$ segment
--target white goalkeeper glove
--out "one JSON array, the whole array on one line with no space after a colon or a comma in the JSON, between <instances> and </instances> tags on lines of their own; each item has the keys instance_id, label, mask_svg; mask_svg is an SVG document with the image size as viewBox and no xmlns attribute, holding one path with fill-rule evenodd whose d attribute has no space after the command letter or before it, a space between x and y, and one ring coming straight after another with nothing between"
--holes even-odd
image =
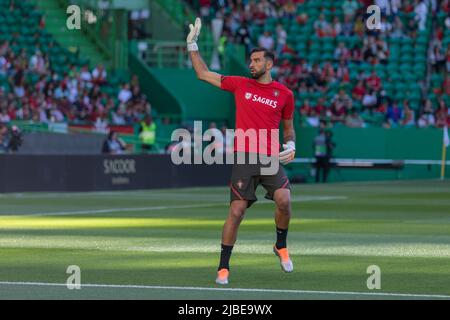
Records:
<instances>
[{"instance_id":1,"label":"white goalkeeper glove","mask_svg":"<svg viewBox=\"0 0 450 320\"><path fill-rule=\"evenodd\" d=\"M283 144L283 147L284 151L279 154L279 158L280 162L282 165L286 165L293 161L295 158L296 146L294 141L289 141L285 144Z\"/></svg>"},{"instance_id":2,"label":"white goalkeeper glove","mask_svg":"<svg viewBox=\"0 0 450 320\"><path fill-rule=\"evenodd\" d=\"M189 52L194 51L199 51L199 49L197 43L196 43L200 34L202 26L202 23L200 18L196 18L195 23L194 25L190 24L189 27L190 28L190 32L187 37L187 47Z\"/></svg>"}]
</instances>

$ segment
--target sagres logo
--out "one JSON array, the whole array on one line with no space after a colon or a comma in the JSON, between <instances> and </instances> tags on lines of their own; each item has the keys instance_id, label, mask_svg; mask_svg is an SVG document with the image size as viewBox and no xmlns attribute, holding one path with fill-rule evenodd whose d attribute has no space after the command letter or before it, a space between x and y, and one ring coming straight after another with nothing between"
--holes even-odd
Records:
<instances>
[{"instance_id":1,"label":"sagres logo","mask_svg":"<svg viewBox=\"0 0 450 320\"><path fill-rule=\"evenodd\" d=\"M245 96L246 99L249 100L251 99L253 95L250 93L246 93Z\"/></svg>"}]
</instances>

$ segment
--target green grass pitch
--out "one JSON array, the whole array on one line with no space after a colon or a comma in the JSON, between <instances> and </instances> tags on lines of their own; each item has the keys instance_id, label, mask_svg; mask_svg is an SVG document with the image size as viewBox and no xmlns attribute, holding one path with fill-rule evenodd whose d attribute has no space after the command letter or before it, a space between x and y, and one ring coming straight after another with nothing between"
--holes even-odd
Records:
<instances>
[{"instance_id":1,"label":"green grass pitch","mask_svg":"<svg viewBox=\"0 0 450 320\"><path fill-rule=\"evenodd\" d=\"M293 215L288 242L295 268L292 274L282 273L277 259L272 252L275 236L273 216L274 204L263 199L263 188L259 190L259 202L249 210L241 227L231 262L230 285L223 290L214 284L219 254L222 225L227 214L229 192L227 188L202 188L124 192L75 193L0 194L0 299L370 299L450 299L450 183L438 181L410 181L406 182L346 183L323 185L293 185ZM82 290L68 290L65 286L68 276L66 270L71 264L81 267ZM381 268L381 290L367 289L367 268L372 264Z\"/></svg>"}]
</instances>

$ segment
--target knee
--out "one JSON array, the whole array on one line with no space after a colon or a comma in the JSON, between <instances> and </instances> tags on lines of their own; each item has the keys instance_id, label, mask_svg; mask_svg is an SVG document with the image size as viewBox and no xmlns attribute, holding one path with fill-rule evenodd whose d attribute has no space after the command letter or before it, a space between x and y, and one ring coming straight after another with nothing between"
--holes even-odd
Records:
<instances>
[{"instance_id":1,"label":"knee","mask_svg":"<svg viewBox=\"0 0 450 320\"><path fill-rule=\"evenodd\" d=\"M288 197L283 197L279 199L276 202L278 210L282 213L288 215L290 215L291 211L290 198Z\"/></svg>"},{"instance_id":2,"label":"knee","mask_svg":"<svg viewBox=\"0 0 450 320\"><path fill-rule=\"evenodd\" d=\"M245 208L239 207L234 207L232 206L230 210L230 219L235 223L240 223L243 219L245 215Z\"/></svg>"}]
</instances>

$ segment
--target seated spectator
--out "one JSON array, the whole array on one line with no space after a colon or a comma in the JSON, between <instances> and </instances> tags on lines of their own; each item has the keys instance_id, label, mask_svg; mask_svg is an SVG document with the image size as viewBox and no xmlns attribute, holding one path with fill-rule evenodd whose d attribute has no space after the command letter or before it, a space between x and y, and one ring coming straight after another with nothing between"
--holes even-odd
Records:
<instances>
[{"instance_id":1,"label":"seated spectator","mask_svg":"<svg viewBox=\"0 0 450 320\"><path fill-rule=\"evenodd\" d=\"M374 90L372 89L368 89L370 90L367 90L363 97L362 102L362 104L366 110L372 111L378 104L378 98Z\"/></svg>"},{"instance_id":2,"label":"seated spectator","mask_svg":"<svg viewBox=\"0 0 450 320\"><path fill-rule=\"evenodd\" d=\"M377 5L380 9L382 14L390 16L391 15L390 8L391 10L389 0L375 0L375 5Z\"/></svg>"},{"instance_id":3,"label":"seated spectator","mask_svg":"<svg viewBox=\"0 0 450 320\"><path fill-rule=\"evenodd\" d=\"M338 122L343 122L347 113L347 110L344 105L334 104L333 104L331 108L331 119L333 123Z\"/></svg>"},{"instance_id":4,"label":"seated spectator","mask_svg":"<svg viewBox=\"0 0 450 320\"><path fill-rule=\"evenodd\" d=\"M379 92L381 88L381 78L377 76L376 72L374 71L373 70L371 74L366 80L367 89L368 88L374 90L375 92Z\"/></svg>"},{"instance_id":5,"label":"seated spectator","mask_svg":"<svg viewBox=\"0 0 450 320\"><path fill-rule=\"evenodd\" d=\"M275 46L274 40L270 32L269 31L265 31L264 34L259 37L258 42L259 46L263 48L267 49L271 51L274 49L274 44Z\"/></svg>"},{"instance_id":6,"label":"seated spectator","mask_svg":"<svg viewBox=\"0 0 450 320\"><path fill-rule=\"evenodd\" d=\"M343 42L340 42L334 53L334 56L335 60L347 60L351 57L351 53L349 49L347 48Z\"/></svg>"},{"instance_id":7,"label":"seated spectator","mask_svg":"<svg viewBox=\"0 0 450 320\"><path fill-rule=\"evenodd\" d=\"M309 126L314 127L318 127L320 123L320 119L319 114L315 108L311 108L310 112L306 118L306 121Z\"/></svg>"},{"instance_id":8,"label":"seated spectator","mask_svg":"<svg viewBox=\"0 0 450 320\"><path fill-rule=\"evenodd\" d=\"M94 126L95 127L95 131L99 133L106 133L109 131L108 126L108 122L104 113L100 113L96 119Z\"/></svg>"},{"instance_id":9,"label":"seated spectator","mask_svg":"<svg viewBox=\"0 0 450 320\"><path fill-rule=\"evenodd\" d=\"M119 155L124 153L126 149L126 145L118 136L116 132L112 131L110 131L107 138L104 142L103 144L102 151L103 154L114 155Z\"/></svg>"},{"instance_id":10,"label":"seated spectator","mask_svg":"<svg viewBox=\"0 0 450 320\"><path fill-rule=\"evenodd\" d=\"M129 84L126 83L122 85L122 88L119 93L118 96L119 101L123 103L127 103L133 97L133 93L130 91L130 87Z\"/></svg>"},{"instance_id":11,"label":"seated spectator","mask_svg":"<svg viewBox=\"0 0 450 320\"><path fill-rule=\"evenodd\" d=\"M93 83L98 85L102 85L106 83L107 73L102 64L99 64L92 72L92 81Z\"/></svg>"},{"instance_id":12,"label":"seated spectator","mask_svg":"<svg viewBox=\"0 0 450 320\"><path fill-rule=\"evenodd\" d=\"M338 17L334 17L331 30L329 35L333 37L336 37L341 34L342 30L342 25Z\"/></svg>"},{"instance_id":13,"label":"seated spectator","mask_svg":"<svg viewBox=\"0 0 450 320\"><path fill-rule=\"evenodd\" d=\"M308 22L309 18L307 14L305 13L301 13L303 14L298 15L296 19L297 23L300 25L304 25Z\"/></svg>"},{"instance_id":14,"label":"seated spectator","mask_svg":"<svg viewBox=\"0 0 450 320\"><path fill-rule=\"evenodd\" d=\"M317 36L322 37L330 35L331 28L330 24L326 21L325 16L323 13L321 13L318 20L314 23L314 28Z\"/></svg>"},{"instance_id":15,"label":"seated spectator","mask_svg":"<svg viewBox=\"0 0 450 320\"><path fill-rule=\"evenodd\" d=\"M279 56L283 50L286 45L287 39L287 33L284 29L282 24L278 24L277 27L276 32L277 30L277 47L276 52L278 57Z\"/></svg>"},{"instance_id":16,"label":"seated spectator","mask_svg":"<svg viewBox=\"0 0 450 320\"><path fill-rule=\"evenodd\" d=\"M361 20L363 19L356 19L356 21L354 23L354 28L353 33L354 35L358 35L359 37L363 37L364 34L366 30L366 28L365 23Z\"/></svg>"},{"instance_id":17,"label":"seated spectator","mask_svg":"<svg viewBox=\"0 0 450 320\"><path fill-rule=\"evenodd\" d=\"M400 18L398 17L399 16L395 17L394 23L390 36L392 38L402 38L405 36L404 31L404 26Z\"/></svg>"},{"instance_id":18,"label":"seated spectator","mask_svg":"<svg viewBox=\"0 0 450 320\"><path fill-rule=\"evenodd\" d=\"M340 89L338 94L336 94L332 101L333 104L339 109L342 107L346 108L344 109L348 109L351 107L352 101L351 97L346 93L344 89Z\"/></svg>"},{"instance_id":19,"label":"seated spectator","mask_svg":"<svg viewBox=\"0 0 450 320\"><path fill-rule=\"evenodd\" d=\"M328 84L329 83L333 83L337 81L335 72L333 66L330 62L326 62L323 67L322 70L322 76Z\"/></svg>"},{"instance_id":20,"label":"seated spectator","mask_svg":"<svg viewBox=\"0 0 450 320\"><path fill-rule=\"evenodd\" d=\"M444 66L446 61L446 57L444 55L441 51L441 47L438 44L434 46L429 58L431 64L433 69L436 73L440 72Z\"/></svg>"},{"instance_id":21,"label":"seated spectator","mask_svg":"<svg viewBox=\"0 0 450 320\"><path fill-rule=\"evenodd\" d=\"M86 65L82 67L80 73L80 79L86 83L86 84L89 88L92 86L91 83L92 79L92 75L90 71L89 70L88 65Z\"/></svg>"},{"instance_id":22,"label":"seated spectator","mask_svg":"<svg viewBox=\"0 0 450 320\"><path fill-rule=\"evenodd\" d=\"M369 61L371 59L376 58L377 52L377 46L376 41L374 37L371 36L365 39L364 38L363 49L362 47L363 58L365 61Z\"/></svg>"},{"instance_id":23,"label":"seated spectator","mask_svg":"<svg viewBox=\"0 0 450 320\"><path fill-rule=\"evenodd\" d=\"M380 38L376 42L376 58L379 62L383 64L387 64L387 63L389 52L388 48L387 43Z\"/></svg>"},{"instance_id":24,"label":"seated spectator","mask_svg":"<svg viewBox=\"0 0 450 320\"><path fill-rule=\"evenodd\" d=\"M410 108L409 103L408 101L405 101L403 107L403 115L400 122L402 126L409 127L411 127L415 126L415 111Z\"/></svg>"},{"instance_id":25,"label":"seated spectator","mask_svg":"<svg viewBox=\"0 0 450 320\"><path fill-rule=\"evenodd\" d=\"M443 93L449 96L450 96L450 72L447 72L447 75L443 83ZM450 67L450 64L449 65Z\"/></svg>"},{"instance_id":26,"label":"seated spectator","mask_svg":"<svg viewBox=\"0 0 450 320\"><path fill-rule=\"evenodd\" d=\"M449 111L445 104L445 102L441 100L439 104L438 108L435 113L436 125L436 127L441 128L442 128L449 124Z\"/></svg>"},{"instance_id":27,"label":"seated spectator","mask_svg":"<svg viewBox=\"0 0 450 320\"><path fill-rule=\"evenodd\" d=\"M336 74L338 80L343 83L347 83L350 82L350 72L346 62L342 59L339 64L337 69Z\"/></svg>"},{"instance_id":28,"label":"seated spectator","mask_svg":"<svg viewBox=\"0 0 450 320\"><path fill-rule=\"evenodd\" d=\"M328 108L326 104L326 99L322 97L318 99L317 104L314 109L316 110L318 115L322 116L326 116L326 111L327 113Z\"/></svg>"},{"instance_id":29,"label":"seated spectator","mask_svg":"<svg viewBox=\"0 0 450 320\"><path fill-rule=\"evenodd\" d=\"M390 32L391 34L393 28L391 23L388 21L386 16L382 16L380 26L380 32L385 35L390 35Z\"/></svg>"},{"instance_id":30,"label":"seated spectator","mask_svg":"<svg viewBox=\"0 0 450 320\"><path fill-rule=\"evenodd\" d=\"M0 111L0 123L9 123L11 121L11 117L9 115L7 111L7 109L3 109L1 110Z\"/></svg>"},{"instance_id":31,"label":"seated spectator","mask_svg":"<svg viewBox=\"0 0 450 320\"><path fill-rule=\"evenodd\" d=\"M30 58L29 67L30 71L35 72L39 74L44 74L46 70L45 60L44 59L41 52L38 50L36 50L35 54Z\"/></svg>"},{"instance_id":32,"label":"seated spectator","mask_svg":"<svg viewBox=\"0 0 450 320\"><path fill-rule=\"evenodd\" d=\"M125 118L125 113L124 109L119 107L119 108L111 113L112 124L115 125L125 125L127 124Z\"/></svg>"},{"instance_id":33,"label":"seated spectator","mask_svg":"<svg viewBox=\"0 0 450 320\"><path fill-rule=\"evenodd\" d=\"M309 115L310 114L313 107L310 105L309 100L304 100L304 102L302 106L301 106L299 111L301 115L305 117Z\"/></svg>"},{"instance_id":34,"label":"seated spectator","mask_svg":"<svg viewBox=\"0 0 450 320\"><path fill-rule=\"evenodd\" d=\"M345 16L347 16L351 19L354 17L359 7L358 1L356 0L344 0L344 2L342 4L342 8Z\"/></svg>"},{"instance_id":35,"label":"seated spectator","mask_svg":"<svg viewBox=\"0 0 450 320\"><path fill-rule=\"evenodd\" d=\"M394 101L395 102L391 103L388 107L387 114L387 119L391 124L395 124L399 123L399 122L402 117L402 110L398 105L398 103Z\"/></svg>"},{"instance_id":36,"label":"seated spectator","mask_svg":"<svg viewBox=\"0 0 450 320\"><path fill-rule=\"evenodd\" d=\"M418 22L419 30L425 30L427 19L428 11L428 7L424 0L415 0L414 2L415 6L414 8L415 16L415 20Z\"/></svg>"},{"instance_id":37,"label":"seated spectator","mask_svg":"<svg viewBox=\"0 0 450 320\"><path fill-rule=\"evenodd\" d=\"M361 47L358 45L356 45L351 51L351 60L357 63L360 63L363 59L363 55Z\"/></svg>"},{"instance_id":38,"label":"seated spectator","mask_svg":"<svg viewBox=\"0 0 450 320\"><path fill-rule=\"evenodd\" d=\"M199 0L200 8L200 12L202 19L206 20L207 21L209 20L211 3L211 0Z\"/></svg>"},{"instance_id":39,"label":"seated spectator","mask_svg":"<svg viewBox=\"0 0 450 320\"><path fill-rule=\"evenodd\" d=\"M345 118L345 124L347 127L354 128L361 128L365 127L365 125L364 121L356 110L356 109L352 108L350 112Z\"/></svg>"},{"instance_id":40,"label":"seated spectator","mask_svg":"<svg viewBox=\"0 0 450 320\"><path fill-rule=\"evenodd\" d=\"M297 8L296 7L293 1L294 0L287 0L283 6L282 9L282 16L289 19L293 19L296 15Z\"/></svg>"},{"instance_id":41,"label":"seated spectator","mask_svg":"<svg viewBox=\"0 0 450 320\"><path fill-rule=\"evenodd\" d=\"M365 86L363 81L361 80L359 80L354 88L352 92L352 95L353 99L354 99L361 102L366 92Z\"/></svg>"},{"instance_id":42,"label":"seated spectator","mask_svg":"<svg viewBox=\"0 0 450 320\"><path fill-rule=\"evenodd\" d=\"M353 35L354 25L351 15L346 14L344 17L344 21L342 25L341 35L348 37Z\"/></svg>"},{"instance_id":43,"label":"seated spectator","mask_svg":"<svg viewBox=\"0 0 450 320\"><path fill-rule=\"evenodd\" d=\"M418 127L421 128L434 127L436 122L435 118L431 101L428 98L425 103L425 105L417 123Z\"/></svg>"},{"instance_id":44,"label":"seated spectator","mask_svg":"<svg viewBox=\"0 0 450 320\"><path fill-rule=\"evenodd\" d=\"M267 18L267 15L264 9L264 4L262 3L258 3L256 6L256 10L250 12L254 13L253 14L252 19L253 23L254 23L259 26L263 26Z\"/></svg>"},{"instance_id":45,"label":"seated spectator","mask_svg":"<svg viewBox=\"0 0 450 320\"><path fill-rule=\"evenodd\" d=\"M62 113L60 109L59 109L55 106L53 106L50 111L50 121L53 122L60 123L65 122L65 118L63 113Z\"/></svg>"}]
</instances>

